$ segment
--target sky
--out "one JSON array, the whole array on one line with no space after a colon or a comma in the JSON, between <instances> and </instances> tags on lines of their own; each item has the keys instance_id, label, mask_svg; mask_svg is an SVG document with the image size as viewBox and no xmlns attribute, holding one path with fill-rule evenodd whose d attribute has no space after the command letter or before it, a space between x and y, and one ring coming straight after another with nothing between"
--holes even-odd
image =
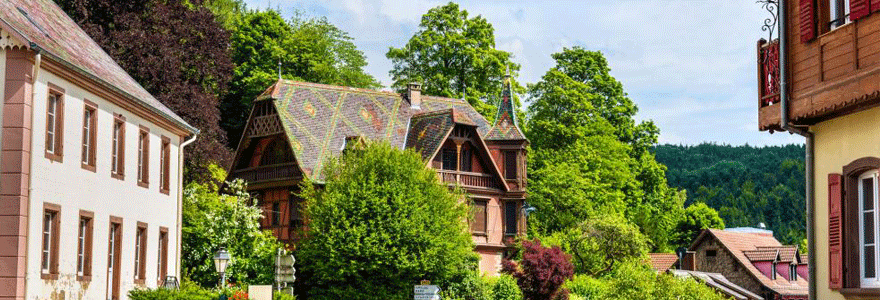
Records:
<instances>
[{"instance_id":1,"label":"sky","mask_svg":"<svg viewBox=\"0 0 880 300\"><path fill-rule=\"evenodd\" d=\"M555 64L550 55L568 47L579 46L589 50L601 51L608 59L612 75L622 82L625 90L640 109L636 120L653 120L661 130L660 143L693 145L704 142L738 145L773 145L803 142L803 138L785 133L758 132L757 120L756 41L768 34L760 29L769 13L753 0L619 0L543 1L456 1L471 16L482 15L495 28L496 48L513 53L513 61L521 65L518 81L525 83L535 83ZM422 0L245 0L249 8L275 8L288 18L298 11L310 16L325 17L332 23L349 34L359 49L364 52L369 63L365 70L387 87L392 82L388 73L393 64L384 56L390 47L402 47L418 29L421 16L431 8L444 5L446 1Z\"/></svg>"}]
</instances>

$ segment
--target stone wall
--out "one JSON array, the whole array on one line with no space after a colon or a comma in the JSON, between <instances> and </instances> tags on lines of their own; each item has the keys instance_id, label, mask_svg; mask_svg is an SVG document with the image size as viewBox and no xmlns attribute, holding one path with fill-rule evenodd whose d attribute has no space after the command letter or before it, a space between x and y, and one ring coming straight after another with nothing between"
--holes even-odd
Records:
<instances>
[{"instance_id":1,"label":"stone wall","mask_svg":"<svg viewBox=\"0 0 880 300\"><path fill-rule=\"evenodd\" d=\"M711 238L703 241L694 249L696 252L696 261L697 271L719 273L723 275L730 281L754 293L761 295L763 292L763 288L762 284L749 274L748 270L739 263L737 259L720 244L717 240ZM707 257L707 252L715 250L715 258Z\"/></svg>"}]
</instances>

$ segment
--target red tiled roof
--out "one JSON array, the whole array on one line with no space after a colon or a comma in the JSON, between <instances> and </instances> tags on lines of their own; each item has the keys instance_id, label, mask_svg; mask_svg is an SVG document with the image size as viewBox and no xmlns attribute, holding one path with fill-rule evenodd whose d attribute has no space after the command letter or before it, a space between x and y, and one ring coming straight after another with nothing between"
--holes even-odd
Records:
<instances>
[{"instance_id":1,"label":"red tiled roof","mask_svg":"<svg viewBox=\"0 0 880 300\"><path fill-rule=\"evenodd\" d=\"M199 132L151 95L126 72L70 18L51 0L2 0L0 4L0 27L13 34L29 47L39 49L44 56L65 65L91 79L108 89L124 95L135 104L139 105L192 132Z\"/></svg>"},{"instance_id":2,"label":"red tiled roof","mask_svg":"<svg viewBox=\"0 0 880 300\"><path fill-rule=\"evenodd\" d=\"M762 249L760 250L755 250L743 251L743 253L749 260L754 262L759 261L775 261L779 255L779 251L776 249Z\"/></svg>"},{"instance_id":3,"label":"red tiled roof","mask_svg":"<svg viewBox=\"0 0 880 300\"><path fill-rule=\"evenodd\" d=\"M679 260L675 253L649 253L648 256L649 261L655 271L664 272L670 269Z\"/></svg>"},{"instance_id":4,"label":"red tiled roof","mask_svg":"<svg viewBox=\"0 0 880 300\"><path fill-rule=\"evenodd\" d=\"M704 239L713 237L721 243L753 277L766 287L781 295L806 295L808 292L808 282L801 277L797 277L797 280L792 282L778 275L776 280L767 277L753 265L746 253L747 252L757 255L756 251L766 251L769 249L786 249L794 246L784 246L771 235L755 233L725 231L725 230L708 229L703 231L697 239L691 244L690 250L694 250Z\"/></svg>"}]
</instances>

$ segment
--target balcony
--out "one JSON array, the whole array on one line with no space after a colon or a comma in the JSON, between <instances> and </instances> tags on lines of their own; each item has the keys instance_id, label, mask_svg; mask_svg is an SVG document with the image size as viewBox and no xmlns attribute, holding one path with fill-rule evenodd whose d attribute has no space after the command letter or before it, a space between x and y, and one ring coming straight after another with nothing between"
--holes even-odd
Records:
<instances>
[{"instance_id":1,"label":"balcony","mask_svg":"<svg viewBox=\"0 0 880 300\"><path fill-rule=\"evenodd\" d=\"M444 182L453 184L457 183L463 187L468 188L497 189L503 189L502 185L494 176L487 174L446 170L436 170L439 178Z\"/></svg>"},{"instance_id":2,"label":"balcony","mask_svg":"<svg viewBox=\"0 0 880 300\"><path fill-rule=\"evenodd\" d=\"M258 183L268 182L272 181L291 180L301 179L302 175L296 163L283 163L285 164L280 164L247 168L232 171L229 176L229 180L238 179L238 178L242 179L251 185Z\"/></svg>"},{"instance_id":3,"label":"balcony","mask_svg":"<svg viewBox=\"0 0 880 300\"><path fill-rule=\"evenodd\" d=\"M762 39L757 42L758 74L759 110L759 130L781 130L780 121L780 108L779 55L779 43L778 39L771 42Z\"/></svg>"}]
</instances>

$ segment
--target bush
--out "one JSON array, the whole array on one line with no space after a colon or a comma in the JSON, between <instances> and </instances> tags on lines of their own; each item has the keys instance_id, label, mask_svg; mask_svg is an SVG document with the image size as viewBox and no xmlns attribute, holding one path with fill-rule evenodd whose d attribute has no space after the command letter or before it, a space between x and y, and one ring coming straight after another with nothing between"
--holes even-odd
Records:
<instances>
[{"instance_id":1,"label":"bush","mask_svg":"<svg viewBox=\"0 0 880 300\"><path fill-rule=\"evenodd\" d=\"M580 223L575 227L559 231L542 240L548 245L558 246L567 253L571 254L576 273L600 277L609 272L617 265L625 261L634 260L643 260L649 248L647 239L639 230L637 226L619 215L604 215L599 217L586 220Z\"/></svg>"},{"instance_id":2,"label":"bush","mask_svg":"<svg viewBox=\"0 0 880 300\"><path fill-rule=\"evenodd\" d=\"M594 300L605 299L605 296L608 292L607 282L585 275L577 275L571 280L566 282L565 287L569 290L572 295L576 295L585 300ZM574 300L574 298L570 298L570 300Z\"/></svg>"},{"instance_id":3,"label":"bush","mask_svg":"<svg viewBox=\"0 0 880 300\"><path fill-rule=\"evenodd\" d=\"M441 295L442 299L457 300L492 300L491 285L489 282L490 280L479 274L478 271L470 271L464 273L460 276L441 286Z\"/></svg>"},{"instance_id":4,"label":"bush","mask_svg":"<svg viewBox=\"0 0 880 300\"><path fill-rule=\"evenodd\" d=\"M131 290L128 294L130 300L217 300L220 294L216 291L202 288L190 281L184 281L179 290L175 290L162 288L152 290L140 289Z\"/></svg>"},{"instance_id":5,"label":"bush","mask_svg":"<svg viewBox=\"0 0 880 300\"><path fill-rule=\"evenodd\" d=\"M444 184L440 183L435 172L427 168L420 155L412 150L401 150L384 143L369 143L364 147L346 151L340 160L332 159L327 161L323 171L324 185L318 188L307 182L302 186L306 217L309 221L304 239L297 245L298 265L297 294L311 299L379 299L383 300L412 299L413 286L422 280L429 280L440 284L458 282L464 272L476 269L477 256L473 253L473 243L467 229L468 205L460 200L463 196L458 190L452 191Z\"/></svg>"},{"instance_id":6,"label":"bush","mask_svg":"<svg viewBox=\"0 0 880 300\"><path fill-rule=\"evenodd\" d=\"M557 247L550 248L542 246L540 241L536 240L532 242L528 241L522 241L522 259L519 263L507 260L502 262L502 272L512 275L516 279L525 299L530 300L566 300L568 292L562 286L567 280L571 279L574 273L574 268L570 260L570 256Z\"/></svg>"},{"instance_id":7,"label":"bush","mask_svg":"<svg viewBox=\"0 0 880 300\"><path fill-rule=\"evenodd\" d=\"M276 291L273 295L273 300L296 300L296 296L290 295L282 292L278 292Z\"/></svg>"},{"instance_id":8,"label":"bush","mask_svg":"<svg viewBox=\"0 0 880 300\"><path fill-rule=\"evenodd\" d=\"M721 300L725 298L709 287L692 279L678 278L668 274L658 274L645 264L634 262L628 262L622 264L606 277L602 279L583 278L579 277L567 284L573 292L588 300L600 299L615 300L645 299L662 300Z\"/></svg>"},{"instance_id":9,"label":"bush","mask_svg":"<svg viewBox=\"0 0 880 300\"><path fill-rule=\"evenodd\" d=\"M509 275L502 274L495 278L494 279L494 283L490 286L492 286L492 300L522 300L523 298L522 293L517 285L516 279Z\"/></svg>"}]
</instances>

